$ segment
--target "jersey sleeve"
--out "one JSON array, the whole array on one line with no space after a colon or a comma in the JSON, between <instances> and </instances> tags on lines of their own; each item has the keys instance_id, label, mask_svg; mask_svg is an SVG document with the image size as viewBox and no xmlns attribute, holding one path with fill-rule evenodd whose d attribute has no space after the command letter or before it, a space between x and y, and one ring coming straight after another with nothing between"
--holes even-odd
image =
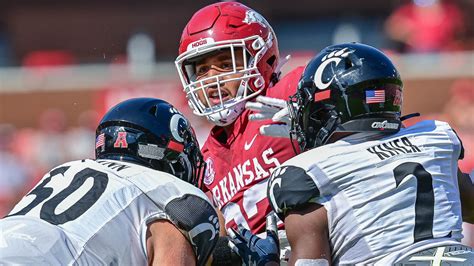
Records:
<instances>
[{"instance_id":1,"label":"jersey sleeve","mask_svg":"<svg viewBox=\"0 0 474 266\"><path fill-rule=\"evenodd\" d=\"M268 184L267 193L270 203L273 209L282 220L290 210L295 210L303 207L317 198L320 197L320 191L313 180L304 169L296 166L282 166L274 171Z\"/></svg>"},{"instance_id":2,"label":"jersey sleeve","mask_svg":"<svg viewBox=\"0 0 474 266\"><path fill-rule=\"evenodd\" d=\"M217 242L219 237L219 226L218 217L216 212L209 202L197 196L189 194L187 194L181 197L171 200L165 207L165 212L167 213L170 220L175 226L183 232L190 242L193 247L197 261L197 265L205 265Z\"/></svg>"}]
</instances>

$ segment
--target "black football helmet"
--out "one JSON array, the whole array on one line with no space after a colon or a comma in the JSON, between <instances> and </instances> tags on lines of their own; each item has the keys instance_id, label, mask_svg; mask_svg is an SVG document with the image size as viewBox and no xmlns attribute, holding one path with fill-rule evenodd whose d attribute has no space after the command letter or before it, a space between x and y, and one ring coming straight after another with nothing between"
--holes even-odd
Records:
<instances>
[{"instance_id":1,"label":"black football helmet","mask_svg":"<svg viewBox=\"0 0 474 266\"><path fill-rule=\"evenodd\" d=\"M205 165L193 130L188 120L175 108L164 100L149 98L134 98L122 102L116 105L105 114L96 130L96 146L95 151L96 159L107 159L127 161L143 165L156 170L167 172L183 180L196 185L204 171Z\"/></svg>"},{"instance_id":2,"label":"black football helmet","mask_svg":"<svg viewBox=\"0 0 474 266\"><path fill-rule=\"evenodd\" d=\"M399 131L401 124L400 118L402 101L402 91L403 85L399 73L389 58L382 52L370 46L357 43L347 43L326 47L308 63L299 82L296 94L290 97L289 105L292 122L291 135L296 137L302 151L323 145L334 140L335 133L350 133L374 131L390 134Z\"/></svg>"}]
</instances>

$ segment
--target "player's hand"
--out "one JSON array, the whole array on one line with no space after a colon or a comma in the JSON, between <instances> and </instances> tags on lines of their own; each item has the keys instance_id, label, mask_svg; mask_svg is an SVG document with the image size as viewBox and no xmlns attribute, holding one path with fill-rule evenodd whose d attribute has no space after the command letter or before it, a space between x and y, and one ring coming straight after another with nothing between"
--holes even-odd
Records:
<instances>
[{"instance_id":1,"label":"player's hand","mask_svg":"<svg viewBox=\"0 0 474 266\"><path fill-rule=\"evenodd\" d=\"M258 96L254 102L246 102L246 108L256 112L249 115L249 120L264 120L271 119L276 124L264 125L260 127L260 134L268 136L277 137L281 137L290 138L290 126L291 124L289 114L288 106L286 101L281 99L268 97L264 96Z\"/></svg>"},{"instance_id":2,"label":"player's hand","mask_svg":"<svg viewBox=\"0 0 474 266\"><path fill-rule=\"evenodd\" d=\"M266 228L267 237L263 239L253 234L248 230L240 226L239 227L238 232L231 228L229 231L230 240L229 245L233 251L239 254L245 265L253 265L262 266L268 263L274 263L279 264L280 251L279 244L276 221L276 218L273 214L267 215Z\"/></svg>"}]
</instances>

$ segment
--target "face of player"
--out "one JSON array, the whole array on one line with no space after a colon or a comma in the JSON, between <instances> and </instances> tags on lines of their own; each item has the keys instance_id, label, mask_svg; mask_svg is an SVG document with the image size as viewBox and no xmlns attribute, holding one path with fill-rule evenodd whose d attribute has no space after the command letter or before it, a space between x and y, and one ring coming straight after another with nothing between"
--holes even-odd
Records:
<instances>
[{"instance_id":1,"label":"face of player","mask_svg":"<svg viewBox=\"0 0 474 266\"><path fill-rule=\"evenodd\" d=\"M235 70L234 67L232 55L230 49L225 49L212 54L196 62L195 66L196 80L204 80L203 83L206 84L215 83L217 79L207 79L211 77L224 74L229 72L230 73L219 78L225 82L220 82L220 89L222 96L222 102L225 102L236 97L236 96L241 80L235 78L243 77L243 73L235 73L235 72L244 68L243 52L242 49L235 49ZM218 105L221 103L217 82L215 85L210 86L203 90L197 92L199 100L207 107ZM205 93L209 100L209 104L206 98Z\"/></svg>"}]
</instances>

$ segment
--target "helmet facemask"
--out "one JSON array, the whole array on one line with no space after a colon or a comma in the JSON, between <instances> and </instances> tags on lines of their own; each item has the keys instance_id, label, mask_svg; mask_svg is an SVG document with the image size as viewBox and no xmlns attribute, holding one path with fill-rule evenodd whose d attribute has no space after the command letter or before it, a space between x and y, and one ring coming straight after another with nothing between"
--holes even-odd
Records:
<instances>
[{"instance_id":1,"label":"helmet facemask","mask_svg":"<svg viewBox=\"0 0 474 266\"><path fill-rule=\"evenodd\" d=\"M290 97L289 106L291 121L290 136L291 138L295 137L299 145L300 150L303 151L326 144L334 131L340 123L340 118L338 114L335 110L335 107L331 105L314 102L312 90L314 89L306 88L298 91L295 95Z\"/></svg>"},{"instance_id":2,"label":"helmet facemask","mask_svg":"<svg viewBox=\"0 0 474 266\"><path fill-rule=\"evenodd\" d=\"M190 106L193 110L194 114L201 116L205 116L212 122L220 126L224 126L233 122L243 110L246 101L251 98L259 94L268 86L258 69L257 65L267 50L272 44L271 38L265 42L260 36L253 36L248 38L210 43L188 51L180 55L175 62L185 92ZM228 63L232 64L224 68L216 67L211 67L219 74L210 76L205 75L199 76L197 64L202 61L217 54L227 54L229 55ZM235 95L229 95L229 90L224 88L228 82L239 82Z\"/></svg>"}]
</instances>

